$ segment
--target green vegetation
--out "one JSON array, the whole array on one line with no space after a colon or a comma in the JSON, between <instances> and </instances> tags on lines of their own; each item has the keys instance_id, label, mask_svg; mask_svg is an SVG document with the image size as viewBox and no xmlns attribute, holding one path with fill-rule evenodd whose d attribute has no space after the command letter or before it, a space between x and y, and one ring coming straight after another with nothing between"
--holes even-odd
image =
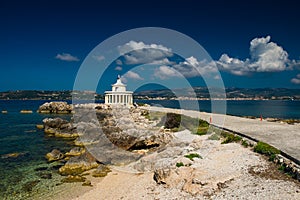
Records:
<instances>
[{"instance_id":1,"label":"green vegetation","mask_svg":"<svg viewBox=\"0 0 300 200\"><path fill-rule=\"evenodd\" d=\"M193 158L198 158L202 159L202 158L199 154L195 153L190 153L192 154L185 155L184 157L188 158L192 161L195 159Z\"/></svg>"},{"instance_id":2,"label":"green vegetation","mask_svg":"<svg viewBox=\"0 0 300 200\"><path fill-rule=\"evenodd\" d=\"M181 167L185 165L181 162L177 162L179 163L176 163L176 167Z\"/></svg>"},{"instance_id":3,"label":"green vegetation","mask_svg":"<svg viewBox=\"0 0 300 200\"><path fill-rule=\"evenodd\" d=\"M164 127L172 130L173 131L180 131L186 129L190 130L193 134L204 135L206 134L209 128L209 123L203 120L190 117L187 116L174 113L167 113L161 120L159 124L160 125L164 125Z\"/></svg>"},{"instance_id":4,"label":"green vegetation","mask_svg":"<svg viewBox=\"0 0 300 200\"><path fill-rule=\"evenodd\" d=\"M276 155L276 154L280 154L280 150L279 150L272 146L263 142L258 142L254 148L254 152L255 152L268 156L270 161L273 161Z\"/></svg>"},{"instance_id":5,"label":"green vegetation","mask_svg":"<svg viewBox=\"0 0 300 200\"><path fill-rule=\"evenodd\" d=\"M242 140L242 137L235 135L225 131L222 131L221 134L221 136L225 138L221 144L226 144L234 142L238 142Z\"/></svg>"},{"instance_id":6,"label":"green vegetation","mask_svg":"<svg viewBox=\"0 0 300 200\"><path fill-rule=\"evenodd\" d=\"M242 141L242 147L243 145L246 149L249 145L248 142L245 140Z\"/></svg>"}]
</instances>

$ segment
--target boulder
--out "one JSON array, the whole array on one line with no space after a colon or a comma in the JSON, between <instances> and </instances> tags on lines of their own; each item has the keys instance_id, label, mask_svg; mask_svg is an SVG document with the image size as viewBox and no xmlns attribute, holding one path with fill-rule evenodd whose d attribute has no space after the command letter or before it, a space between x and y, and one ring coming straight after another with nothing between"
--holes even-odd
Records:
<instances>
[{"instance_id":1,"label":"boulder","mask_svg":"<svg viewBox=\"0 0 300 200\"><path fill-rule=\"evenodd\" d=\"M110 172L112 171L109 169L110 168L104 165L99 165L99 166L92 174L93 177L104 177Z\"/></svg>"},{"instance_id":2,"label":"boulder","mask_svg":"<svg viewBox=\"0 0 300 200\"><path fill-rule=\"evenodd\" d=\"M66 102L47 102L42 105L41 105L37 111L37 112L42 113L48 113L63 114L67 114L72 113L74 107Z\"/></svg>"},{"instance_id":3,"label":"boulder","mask_svg":"<svg viewBox=\"0 0 300 200\"><path fill-rule=\"evenodd\" d=\"M59 169L59 173L62 175L76 175L80 174L85 171L95 168L97 168L99 165L97 161L89 152L85 152L85 153L79 156L72 157L68 160L66 164L60 168Z\"/></svg>"},{"instance_id":4,"label":"boulder","mask_svg":"<svg viewBox=\"0 0 300 200\"><path fill-rule=\"evenodd\" d=\"M156 182L158 184L165 184L167 183L167 179L170 175L171 173L171 169L167 168L163 168L161 169L157 169L154 171L154 175L153 178Z\"/></svg>"},{"instance_id":5,"label":"boulder","mask_svg":"<svg viewBox=\"0 0 300 200\"><path fill-rule=\"evenodd\" d=\"M44 129L44 125L42 124L37 124L36 127L38 129Z\"/></svg>"},{"instance_id":6,"label":"boulder","mask_svg":"<svg viewBox=\"0 0 300 200\"><path fill-rule=\"evenodd\" d=\"M66 138L74 138L78 137L78 134L75 127L71 123L66 120L59 118L46 118L43 120L44 132L47 134L51 136Z\"/></svg>"},{"instance_id":7,"label":"boulder","mask_svg":"<svg viewBox=\"0 0 300 200\"><path fill-rule=\"evenodd\" d=\"M69 175L61 180L63 181L61 182L66 183L81 182L85 182L86 180L86 178L82 176L76 175Z\"/></svg>"},{"instance_id":8,"label":"boulder","mask_svg":"<svg viewBox=\"0 0 300 200\"><path fill-rule=\"evenodd\" d=\"M73 148L68 152L65 153L65 156L79 156L86 152L85 148L79 147L75 147Z\"/></svg>"},{"instance_id":9,"label":"boulder","mask_svg":"<svg viewBox=\"0 0 300 200\"><path fill-rule=\"evenodd\" d=\"M20 113L25 114L30 114L34 112L31 110L21 110Z\"/></svg>"},{"instance_id":10,"label":"boulder","mask_svg":"<svg viewBox=\"0 0 300 200\"><path fill-rule=\"evenodd\" d=\"M64 158L64 154L59 151L60 150L55 149L54 148L51 152L46 154L46 157L49 163L50 162L60 160Z\"/></svg>"},{"instance_id":11,"label":"boulder","mask_svg":"<svg viewBox=\"0 0 300 200\"><path fill-rule=\"evenodd\" d=\"M82 186L92 186L90 187L94 186L92 185L90 180L85 180L82 184Z\"/></svg>"}]
</instances>

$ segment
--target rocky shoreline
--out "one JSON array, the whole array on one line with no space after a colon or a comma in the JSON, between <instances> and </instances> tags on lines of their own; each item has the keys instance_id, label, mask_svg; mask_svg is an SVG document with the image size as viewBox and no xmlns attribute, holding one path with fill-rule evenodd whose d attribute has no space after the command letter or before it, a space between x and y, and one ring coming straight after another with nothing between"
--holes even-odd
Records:
<instances>
[{"instance_id":1,"label":"rocky shoreline","mask_svg":"<svg viewBox=\"0 0 300 200\"><path fill-rule=\"evenodd\" d=\"M208 134L200 135L191 134L190 130L180 130L176 127L163 128L162 124L170 123L174 125L174 118L169 118L165 114L158 117L146 110L138 107L109 106L102 104L87 104L71 106L67 106L65 112L61 105L58 110L64 114L73 112L75 116L69 121L58 118L44 118L42 127L47 136L67 139L73 141L74 147L68 152L62 154L59 150L54 149L46 155L48 162L61 162L61 167L57 170L63 177L62 182L66 183L75 182L80 182L82 186L93 186L92 181L86 177L90 174L94 177L105 177L103 181L109 183L110 179L114 180L113 176L120 176L120 180L130 172L130 177L134 179L137 175L148 180L141 188L133 183L123 183L124 188L114 194L101 194L109 199L122 198L131 199L130 193L121 193L129 185L135 189L144 191L136 191L135 197L163 198L167 200L170 193L179 198L192 199L201 199L205 198L212 199L226 199L234 197L243 198L255 191L257 195L251 196L266 199L272 191L281 197L297 200L300 196L300 184L289 178L282 178L279 171L273 167L266 159L250 150L254 144L246 140L241 140L228 144L222 144L226 138L218 130L214 130ZM99 195L99 191L91 190L78 199L91 199L95 196ZM48 109L53 109L48 113L57 113L57 106L44 106L40 110L46 114ZM289 162L277 155L276 162L281 164ZM277 185L281 185L277 192L273 191L273 187L277 187ZM271 174L279 175L270 180ZM245 186L245 188L236 187L240 184ZM150 181L148 173L152 174ZM261 175L271 173L270 175ZM95 189L99 187L100 182Z\"/></svg>"}]
</instances>

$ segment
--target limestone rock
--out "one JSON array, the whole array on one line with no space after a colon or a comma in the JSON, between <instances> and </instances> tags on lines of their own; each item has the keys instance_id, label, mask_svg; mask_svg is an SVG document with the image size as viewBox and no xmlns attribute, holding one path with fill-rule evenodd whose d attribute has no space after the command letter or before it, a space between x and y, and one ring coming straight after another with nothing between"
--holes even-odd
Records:
<instances>
[{"instance_id":1,"label":"limestone rock","mask_svg":"<svg viewBox=\"0 0 300 200\"><path fill-rule=\"evenodd\" d=\"M20 113L25 114L30 114L34 112L31 110L21 110Z\"/></svg>"},{"instance_id":2,"label":"limestone rock","mask_svg":"<svg viewBox=\"0 0 300 200\"><path fill-rule=\"evenodd\" d=\"M67 151L65 154L65 156L77 156L81 155L86 152L85 148L77 147L72 148L68 153Z\"/></svg>"},{"instance_id":3,"label":"limestone rock","mask_svg":"<svg viewBox=\"0 0 300 200\"><path fill-rule=\"evenodd\" d=\"M92 174L93 177L104 177L110 172L112 171L109 169L110 168L104 165L100 165Z\"/></svg>"},{"instance_id":4,"label":"limestone rock","mask_svg":"<svg viewBox=\"0 0 300 200\"><path fill-rule=\"evenodd\" d=\"M68 104L67 102L47 102L42 105L41 105L37 111L37 112L42 113L49 113L64 114L68 114L72 112L73 108L73 106Z\"/></svg>"},{"instance_id":5,"label":"limestone rock","mask_svg":"<svg viewBox=\"0 0 300 200\"><path fill-rule=\"evenodd\" d=\"M76 175L69 175L61 180L63 181L61 182L66 183L81 182L85 182L86 180L86 178L82 176Z\"/></svg>"},{"instance_id":6,"label":"limestone rock","mask_svg":"<svg viewBox=\"0 0 300 200\"><path fill-rule=\"evenodd\" d=\"M171 169L169 168L164 168L162 169L157 169L154 171L154 175L153 177L155 181L159 184L165 184L168 182L166 181L168 177L169 177L171 173Z\"/></svg>"},{"instance_id":7,"label":"limestone rock","mask_svg":"<svg viewBox=\"0 0 300 200\"><path fill-rule=\"evenodd\" d=\"M78 137L78 133L76 131L76 127L75 127L69 122L60 118L45 118L43 121L44 131L46 134L57 137L68 138L74 138Z\"/></svg>"},{"instance_id":8,"label":"limestone rock","mask_svg":"<svg viewBox=\"0 0 300 200\"><path fill-rule=\"evenodd\" d=\"M79 156L72 157L68 160L66 164L60 168L59 169L59 173L62 175L76 175L80 174L85 171L95 168L97 168L99 165L97 161L90 153L86 152L85 153Z\"/></svg>"},{"instance_id":9,"label":"limestone rock","mask_svg":"<svg viewBox=\"0 0 300 200\"><path fill-rule=\"evenodd\" d=\"M64 154L59 151L60 150L54 149L52 151L46 154L46 157L49 162L60 160L64 158Z\"/></svg>"}]
</instances>

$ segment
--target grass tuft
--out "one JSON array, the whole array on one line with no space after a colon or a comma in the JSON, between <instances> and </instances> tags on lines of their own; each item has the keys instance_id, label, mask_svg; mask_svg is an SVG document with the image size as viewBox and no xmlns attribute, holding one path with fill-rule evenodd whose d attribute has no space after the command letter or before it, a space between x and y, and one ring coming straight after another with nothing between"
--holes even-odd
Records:
<instances>
[{"instance_id":1,"label":"grass tuft","mask_svg":"<svg viewBox=\"0 0 300 200\"><path fill-rule=\"evenodd\" d=\"M280 154L280 150L279 150L276 148L270 145L263 142L258 142L254 148L254 152L255 152L268 156L270 161L273 161L277 154Z\"/></svg>"},{"instance_id":2,"label":"grass tuft","mask_svg":"<svg viewBox=\"0 0 300 200\"><path fill-rule=\"evenodd\" d=\"M181 167L185 165L181 162L177 162L179 163L176 163L176 167Z\"/></svg>"},{"instance_id":3,"label":"grass tuft","mask_svg":"<svg viewBox=\"0 0 300 200\"><path fill-rule=\"evenodd\" d=\"M199 154L195 153L190 153L192 154L185 155L184 157L188 158L192 161L194 161L194 158L198 158L202 159L202 158Z\"/></svg>"}]
</instances>

